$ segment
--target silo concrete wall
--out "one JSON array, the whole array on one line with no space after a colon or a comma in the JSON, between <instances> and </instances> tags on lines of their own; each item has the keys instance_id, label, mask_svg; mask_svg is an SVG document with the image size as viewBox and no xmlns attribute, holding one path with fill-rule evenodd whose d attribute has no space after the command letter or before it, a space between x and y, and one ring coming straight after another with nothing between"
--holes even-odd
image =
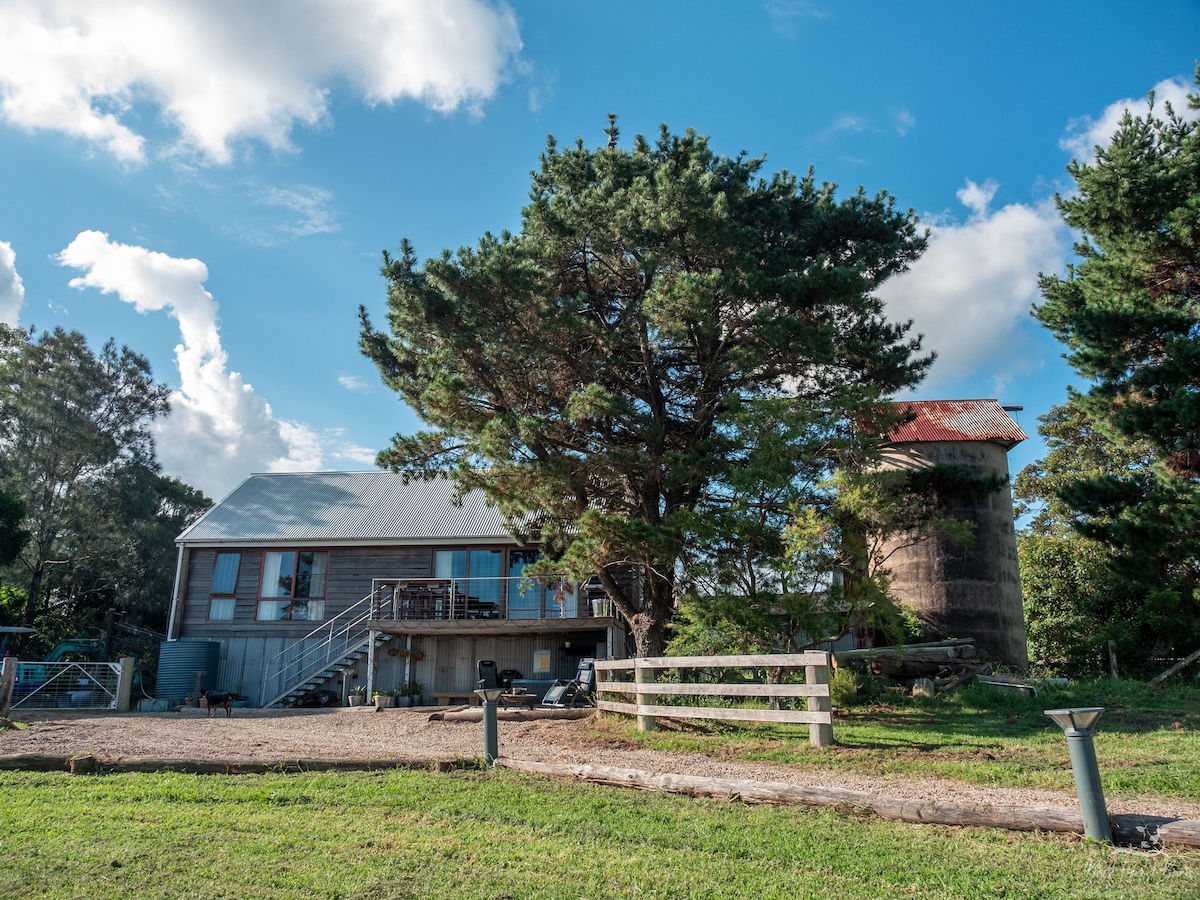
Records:
<instances>
[{"instance_id":1,"label":"silo concrete wall","mask_svg":"<svg viewBox=\"0 0 1200 900\"><path fill-rule=\"evenodd\" d=\"M1029 666L1011 494L1007 485L977 505L958 505L951 510L955 517L974 524L974 543L959 544L935 537L907 547L899 540L887 549L893 551L884 566L891 572L893 594L915 605L930 639L975 638L978 647L990 660L1023 671ZM1008 476L1007 450L999 443L984 441L956 442L925 442L896 445L885 455L883 468L924 468L939 465L958 466L978 475Z\"/></svg>"}]
</instances>

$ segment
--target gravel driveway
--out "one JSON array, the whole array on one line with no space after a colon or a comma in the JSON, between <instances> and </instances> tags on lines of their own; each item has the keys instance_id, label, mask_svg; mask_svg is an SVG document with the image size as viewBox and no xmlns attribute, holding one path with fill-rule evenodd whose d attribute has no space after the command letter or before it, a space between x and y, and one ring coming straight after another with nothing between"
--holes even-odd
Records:
<instances>
[{"instance_id":1,"label":"gravel driveway","mask_svg":"<svg viewBox=\"0 0 1200 900\"><path fill-rule=\"evenodd\" d=\"M230 719L219 712L209 719L200 709L177 712L86 713L63 711L29 712L18 716L28 727L0 730L0 756L19 753L71 754L92 753L103 762L132 757L184 758L247 762L263 762L299 759L474 759L482 754L482 725L477 722L429 721L430 708L377 711L369 707L303 710L238 709ZM802 766L720 760L702 754L649 750L626 741L598 737L590 731L591 720L544 720L499 723L500 756L548 763L607 765L646 771L721 778L743 778L813 787L837 787L890 797L999 805L1078 806L1074 795L1042 790L985 788L948 780L924 780L901 776L864 776ZM1158 799L1109 801L1109 811L1200 819L1200 804Z\"/></svg>"}]
</instances>

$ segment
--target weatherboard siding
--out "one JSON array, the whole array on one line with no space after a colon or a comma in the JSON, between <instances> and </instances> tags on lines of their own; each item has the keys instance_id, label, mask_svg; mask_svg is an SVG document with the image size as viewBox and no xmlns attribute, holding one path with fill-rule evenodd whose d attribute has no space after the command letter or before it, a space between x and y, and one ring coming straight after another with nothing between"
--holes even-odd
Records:
<instances>
[{"instance_id":1,"label":"weatherboard siding","mask_svg":"<svg viewBox=\"0 0 1200 900\"><path fill-rule=\"evenodd\" d=\"M186 589L184 596L181 638L225 638L248 630L288 636L288 640L294 640L316 627L320 622L308 620L290 622L260 621L255 618L263 551L261 547L223 547L219 548L189 548ZM293 549L329 550L324 621L329 620L365 598L370 592L373 578L429 577L431 573L432 547L341 547L297 546ZM236 583L234 617L232 621L210 621L208 617L211 582L218 552L239 552L241 556Z\"/></svg>"}]
</instances>

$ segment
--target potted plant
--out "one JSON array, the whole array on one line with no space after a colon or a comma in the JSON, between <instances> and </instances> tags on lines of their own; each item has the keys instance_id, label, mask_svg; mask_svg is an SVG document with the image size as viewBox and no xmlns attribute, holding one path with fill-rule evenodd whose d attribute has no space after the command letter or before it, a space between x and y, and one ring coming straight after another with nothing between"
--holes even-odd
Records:
<instances>
[{"instance_id":1,"label":"potted plant","mask_svg":"<svg viewBox=\"0 0 1200 900\"><path fill-rule=\"evenodd\" d=\"M386 709L392 707L393 699L391 692L387 691L375 691L372 696L373 701L377 709Z\"/></svg>"},{"instance_id":2,"label":"potted plant","mask_svg":"<svg viewBox=\"0 0 1200 900\"><path fill-rule=\"evenodd\" d=\"M420 706L424 705L423 694L424 687L418 682L412 681L408 684L410 701L412 706Z\"/></svg>"},{"instance_id":3,"label":"potted plant","mask_svg":"<svg viewBox=\"0 0 1200 900\"><path fill-rule=\"evenodd\" d=\"M408 682L403 683L397 688L396 693L398 698L397 705L403 707L409 706L411 701L410 694L410 687Z\"/></svg>"},{"instance_id":4,"label":"potted plant","mask_svg":"<svg viewBox=\"0 0 1200 900\"><path fill-rule=\"evenodd\" d=\"M365 702L366 689L364 685L358 685L353 688L348 700L351 707L357 707L362 706Z\"/></svg>"}]
</instances>

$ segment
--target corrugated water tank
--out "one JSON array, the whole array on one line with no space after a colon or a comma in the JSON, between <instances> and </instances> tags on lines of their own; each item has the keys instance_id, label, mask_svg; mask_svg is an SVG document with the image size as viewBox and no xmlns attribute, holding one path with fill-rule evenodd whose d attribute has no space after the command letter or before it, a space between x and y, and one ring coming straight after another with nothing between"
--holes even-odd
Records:
<instances>
[{"instance_id":1,"label":"corrugated water tank","mask_svg":"<svg viewBox=\"0 0 1200 900\"><path fill-rule=\"evenodd\" d=\"M174 641L161 643L155 694L160 698L180 699L197 691L197 672L201 672L199 689L215 689L220 658L220 641Z\"/></svg>"}]
</instances>

